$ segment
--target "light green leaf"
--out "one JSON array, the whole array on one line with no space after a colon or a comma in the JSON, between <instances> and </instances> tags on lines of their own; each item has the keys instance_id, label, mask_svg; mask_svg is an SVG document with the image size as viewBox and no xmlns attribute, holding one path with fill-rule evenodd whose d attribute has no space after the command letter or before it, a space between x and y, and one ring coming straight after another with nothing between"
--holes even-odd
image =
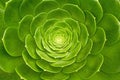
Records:
<instances>
[{"instance_id":1,"label":"light green leaf","mask_svg":"<svg viewBox=\"0 0 120 80\"><path fill-rule=\"evenodd\" d=\"M40 34L41 32L44 37L45 37L45 34L49 29L54 27L54 24L58 22L58 20L56 19L49 19L47 20L46 21L44 25L43 24Z\"/></svg>"},{"instance_id":2,"label":"light green leaf","mask_svg":"<svg viewBox=\"0 0 120 80\"><path fill-rule=\"evenodd\" d=\"M18 34L17 31L17 29L13 28L7 28L4 33L2 41L3 41L3 44L5 48L9 55L14 56L21 56L22 52L24 48L24 44L20 41L17 34Z\"/></svg>"},{"instance_id":3,"label":"light green leaf","mask_svg":"<svg viewBox=\"0 0 120 80\"><path fill-rule=\"evenodd\" d=\"M56 21L51 24L53 24L52 26L49 21L49 25L47 22L47 25L44 26L45 31L44 29L45 34L44 35L44 40L46 41L44 41L54 52L59 53L65 53L69 48L70 47L69 44L71 41L70 42L71 38L71 27L70 27L68 23L67 25L67 23L63 21L59 21L59 22ZM57 42L56 43L55 37L59 35L60 36L62 36L63 40L62 38L63 42L61 44Z\"/></svg>"},{"instance_id":4,"label":"light green leaf","mask_svg":"<svg viewBox=\"0 0 120 80\"><path fill-rule=\"evenodd\" d=\"M69 60L60 60L50 64L51 66L56 67L63 67L73 64L75 62L75 58L73 58Z\"/></svg>"},{"instance_id":5,"label":"light green leaf","mask_svg":"<svg viewBox=\"0 0 120 80\"><path fill-rule=\"evenodd\" d=\"M29 54L33 59L39 59L39 57L36 52L36 48L37 48L36 44L33 38L30 34L28 34L25 39L25 47Z\"/></svg>"},{"instance_id":6,"label":"light green leaf","mask_svg":"<svg viewBox=\"0 0 120 80\"><path fill-rule=\"evenodd\" d=\"M74 45L71 46L75 46L74 49L70 49L72 50L68 51L67 57L66 55L62 60L69 60L77 56L77 55L81 49L81 43L79 41L78 43L76 42L78 44ZM75 44L74 42L73 44Z\"/></svg>"},{"instance_id":7,"label":"light green leaf","mask_svg":"<svg viewBox=\"0 0 120 80\"><path fill-rule=\"evenodd\" d=\"M23 60L24 60L26 65L30 67L30 68L36 72L41 72L42 71L36 64L36 60L30 57L27 51L25 49L22 54Z\"/></svg>"},{"instance_id":8,"label":"light green leaf","mask_svg":"<svg viewBox=\"0 0 120 80\"><path fill-rule=\"evenodd\" d=\"M36 72L35 72L26 65L24 64L21 65L16 68L17 75L18 74L19 75L21 79L28 80L41 80L40 75L40 73Z\"/></svg>"},{"instance_id":9,"label":"light green leaf","mask_svg":"<svg viewBox=\"0 0 120 80\"><path fill-rule=\"evenodd\" d=\"M65 21L66 22L70 25L71 29L78 33L78 37L79 36L81 32L80 29L79 22L71 18L66 18ZM72 32L71 31L71 33L72 33ZM70 34L70 33L69 32L69 34Z\"/></svg>"},{"instance_id":10,"label":"light green leaf","mask_svg":"<svg viewBox=\"0 0 120 80\"><path fill-rule=\"evenodd\" d=\"M37 54L41 57L40 58L46 61L51 62L56 62L56 59L53 58L47 55L47 52L41 51L38 49L36 49Z\"/></svg>"},{"instance_id":11,"label":"light green leaf","mask_svg":"<svg viewBox=\"0 0 120 80\"><path fill-rule=\"evenodd\" d=\"M76 57L76 61L79 62L80 62L85 59L87 59L85 58L89 55L93 45L93 43L91 39L88 39L88 41L86 45L84 45L86 46L82 48Z\"/></svg>"},{"instance_id":12,"label":"light green leaf","mask_svg":"<svg viewBox=\"0 0 120 80\"><path fill-rule=\"evenodd\" d=\"M48 52L47 54L52 57L57 59L58 58L62 58L66 56L67 56L68 53L67 52L65 53L61 53L63 54L59 53L55 53L57 52L51 53Z\"/></svg>"},{"instance_id":13,"label":"light green leaf","mask_svg":"<svg viewBox=\"0 0 120 80\"><path fill-rule=\"evenodd\" d=\"M81 69L81 68L85 66L86 62L87 61L83 61L81 62L75 62L72 64L63 68L62 72L65 73L71 73L76 72Z\"/></svg>"},{"instance_id":14,"label":"light green leaf","mask_svg":"<svg viewBox=\"0 0 120 80\"><path fill-rule=\"evenodd\" d=\"M51 63L49 63L44 60L40 59L41 60L37 60L36 63L39 67L45 71L53 73L57 73L61 71L61 68L59 67L53 67L49 64Z\"/></svg>"},{"instance_id":15,"label":"light green leaf","mask_svg":"<svg viewBox=\"0 0 120 80\"><path fill-rule=\"evenodd\" d=\"M41 28L38 27L36 31L34 36L35 40L35 42L37 46L40 50L45 50L42 48L44 48L42 43L42 39Z\"/></svg>"}]
</instances>

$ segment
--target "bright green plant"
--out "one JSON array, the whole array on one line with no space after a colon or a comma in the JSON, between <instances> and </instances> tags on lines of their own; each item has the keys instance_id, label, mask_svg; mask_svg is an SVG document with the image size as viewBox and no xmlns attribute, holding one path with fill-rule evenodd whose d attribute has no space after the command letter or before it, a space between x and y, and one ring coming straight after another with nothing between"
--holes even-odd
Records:
<instances>
[{"instance_id":1,"label":"bright green plant","mask_svg":"<svg viewBox=\"0 0 120 80\"><path fill-rule=\"evenodd\" d=\"M0 70L0 80L57 80L120 80L120 22L120 0L0 0Z\"/></svg>"}]
</instances>

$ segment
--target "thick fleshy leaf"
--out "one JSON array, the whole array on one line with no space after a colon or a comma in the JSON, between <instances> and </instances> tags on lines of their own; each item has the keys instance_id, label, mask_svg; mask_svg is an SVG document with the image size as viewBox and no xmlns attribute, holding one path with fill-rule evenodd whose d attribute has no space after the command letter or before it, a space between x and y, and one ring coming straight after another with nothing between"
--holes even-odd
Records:
<instances>
[{"instance_id":1,"label":"thick fleshy leaf","mask_svg":"<svg viewBox=\"0 0 120 80\"><path fill-rule=\"evenodd\" d=\"M65 80L69 78L69 76L70 75L66 74L59 72L61 73L54 73L42 72L41 77L40 75L41 79L46 80Z\"/></svg>"},{"instance_id":2,"label":"thick fleshy leaf","mask_svg":"<svg viewBox=\"0 0 120 80\"><path fill-rule=\"evenodd\" d=\"M66 22L70 25L71 29L77 32L79 37L80 33L80 29L79 22L71 18L66 18L65 21Z\"/></svg>"},{"instance_id":3,"label":"thick fleshy leaf","mask_svg":"<svg viewBox=\"0 0 120 80\"><path fill-rule=\"evenodd\" d=\"M83 10L87 10L91 12L96 18L96 20L98 23L101 19L103 15L103 11L101 6L98 0L88 0L90 1L86 0L79 0L79 5ZM98 13L99 13L99 14L98 15Z\"/></svg>"},{"instance_id":4,"label":"thick fleshy leaf","mask_svg":"<svg viewBox=\"0 0 120 80\"><path fill-rule=\"evenodd\" d=\"M101 55L97 55L93 56L95 55L90 55L88 56L86 65L79 71L79 73L81 76L81 78L85 79L89 79L91 77L99 71L103 63L103 56L100 54Z\"/></svg>"},{"instance_id":5,"label":"thick fleshy leaf","mask_svg":"<svg viewBox=\"0 0 120 80\"><path fill-rule=\"evenodd\" d=\"M88 40L88 36L89 36L86 26L84 24L80 24L81 32L79 39L81 42L83 48L86 44Z\"/></svg>"},{"instance_id":6,"label":"thick fleshy leaf","mask_svg":"<svg viewBox=\"0 0 120 80\"><path fill-rule=\"evenodd\" d=\"M82 48L76 57L76 61L79 62L81 62L83 60L89 55L93 45L93 43L91 39L90 38L84 48Z\"/></svg>"},{"instance_id":7,"label":"thick fleshy leaf","mask_svg":"<svg viewBox=\"0 0 120 80\"><path fill-rule=\"evenodd\" d=\"M110 80L115 80L113 79L118 80L120 80L120 72L115 74L110 74L108 75L112 77L109 77L112 79Z\"/></svg>"},{"instance_id":8,"label":"thick fleshy leaf","mask_svg":"<svg viewBox=\"0 0 120 80\"><path fill-rule=\"evenodd\" d=\"M120 62L119 64L120 58L120 39L118 42L113 45L104 47L102 51L101 52L104 56L104 62L102 67L101 68L102 71L108 73L116 73L120 72Z\"/></svg>"},{"instance_id":9,"label":"thick fleshy leaf","mask_svg":"<svg viewBox=\"0 0 120 80\"><path fill-rule=\"evenodd\" d=\"M7 5L5 11L4 18L5 22L8 27L18 27L18 23L20 19L19 10L20 2L23 0L8 0L10 1L6 3L8 4L5 5Z\"/></svg>"},{"instance_id":10,"label":"thick fleshy leaf","mask_svg":"<svg viewBox=\"0 0 120 80\"><path fill-rule=\"evenodd\" d=\"M39 4L37 6L35 10L35 14L38 14L42 12L48 12L59 7L59 5L56 1L52 0L51 1L49 0L47 1L43 1Z\"/></svg>"},{"instance_id":11,"label":"thick fleshy leaf","mask_svg":"<svg viewBox=\"0 0 120 80\"><path fill-rule=\"evenodd\" d=\"M4 4L1 0L0 2L0 9L3 9L4 5Z\"/></svg>"},{"instance_id":12,"label":"thick fleshy leaf","mask_svg":"<svg viewBox=\"0 0 120 80\"><path fill-rule=\"evenodd\" d=\"M40 50L44 51L44 48L42 43L42 39L41 28L38 27L36 30L34 37L35 41L35 42L37 46Z\"/></svg>"},{"instance_id":13,"label":"thick fleshy leaf","mask_svg":"<svg viewBox=\"0 0 120 80\"><path fill-rule=\"evenodd\" d=\"M4 33L2 41L3 41L3 44L5 48L9 55L14 56L21 56L22 52L24 48L24 47L23 43L19 40L17 33L17 29L13 28L7 28Z\"/></svg>"},{"instance_id":14,"label":"thick fleshy leaf","mask_svg":"<svg viewBox=\"0 0 120 80\"><path fill-rule=\"evenodd\" d=\"M5 28L4 23L4 12L1 8L0 11L0 41L1 43L1 39L2 39Z\"/></svg>"},{"instance_id":15,"label":"thick fleshy leaf","mask_svg":"<svg viewBox=\"0 0 120 80\"><path fill-rule=\"evenodd\" d=\"M36 47L37 47L35 42L33 38L30 34L28 34L25 39L25 47L29 54L33 59L39 59L39 57L36 52Z\"/></svg>"},{"instance_id":16,"label":"thick fleshy leaf","mask_svg":"<svg viewBox=\"0 0 120 80\"><path fill-rule=\"evenodd\" d=\"M120 13L120 0L99 0L100 4L102 5L103 10L105 13L111 13L116 16L119 20L120 21L120 14L119 13ZM110 5L112 5L111 7ZM109 3L108 3L109 2ZM114 6L114 7L113 6Z\"/></svg>"},{"instance_id":17,"label":"thick fleshy leaf","mask_svg":"<svg viewBox=\"0 0 120 80\"><path fill-rule=\"evenodd\" d=\"M9 73L9 74L5 72L4 73L1 69L0 72L0 80L21 80L19 76L14 72L15 73ZM14 76L13 77L13 75L14 75Z\"/></svg>"},{"instance_id":18,"label":"thick fleshy leaf","mask_svg":"<svg viewBox=\"0 0 120 80\"><path fill-rule=\"evenodd\" d=\"M37 27L41 27L42 26L46 19L47 14L45 13L41 13L37 15L37 17L36 15L32 21L31 25L30 26L30 30L31 34L35 35L34 34Z\"/></svg>"},{"instance_id":19,"label":"thick fleshy leaf","mask_svg":"<svg viewBox=\"0 0 120 80\"><path fill-rule=\"evenodd\" d=\"M104 15L100 23L99 22L99 26L103 28L105 31L107 40L106 43L107 46L114 44L117 40L118 41L120 33L120 23L116 17L111 14L104 14Z\"/></svg>"},{"instance_id":20,"label":"thick fleshy leaf","mask_svg":"<svg viewBox=\"0 0 120 80\"><path fill-rule=\"evenodd\" d=\"M63 7L63 5L68 3L72 4L76 4L77 5L78 4L78 0L56 0L60 5L60 7Z\"/></svg>"},{"instance_id":21,"label":"thick fleshy leaf","mask_svg":"<svg viewBox=\"0 0 120 80\"><path fill-rule=\"evenodd\" d=\"M52 19L52 20L45 21L47 22L41 27L38 27L35 32L34 39L35 37L35 41L36 43L38 48L43 51L45 50L51 53L55 52L46 44L46 43L44 39L45 36L46 38L45 34L46 30L50 27L51 27L55 24L56 20Z\"/></svg>"},{"instance_id":22,"label":"thick fleshy leaf","mask_svg":"<svg viewBox=\"0 0 120 80\"><path fill-rule=\"evenodd\" d=\"M67 11L63 9L58 9L60 8L53 10L49 12L47 17L49 18L47 19L59 19L70 18L70 13Z\"/></svg>"},{"instance_id":23,"label":"thick fleshy leaf","mask_svg":"<svg viewBox=\"0 0 120 80\"><path fill-rule=\"evenodd\" d=\"M5 3L10 0L0 0L0 8L4 9L5 7Z\"/></svg>"},{"instance_id":24,"label":"thick fleshy leaf","mask_svg":"<svg viewBox=\"0 0 120 80\"><path fill-rule=\"evenodd\" d=\"M24 17L19 23L18 35L21 41L25 41L25 39L26 35L30 33L30 24L32 20L33 17L30 15L28 15Z\"/></svg>"},{"instance_id":25,"label":"thick fleshy leaf","mask_svg":"<svg viewBox=\"0 0 120 80\"><path fill-rule=\"evenodd\" d=\"M79 42L77 43L76 41L77 45L73 45L71 46L75 46L73 50L72 48L70 51L69 50L67 56L62 59L63 60L69 60L77 56L77 55L81 49L81 43ZM74 42L73 44L75 44Z\"/></svg>"},{"instance_id":26,"label":"thick fleshy leaf","mask_svg":"<svg viewBox=\"0 0 120 80\"><path fill-rule=\"evenodd\" d=\"M100 80L120 80L120 73L112 74L105 73L101 71L102 72L99 72L96 74L91 78L88 80L97 80L95 79Z\"/></svg>"},{"instance_id":27,"label":"thick fleshy leaf","mask_svg":"<svg viewBox=\"0 0 120 80\"><path fill-rule=\"evenodd\" d=\"M97 73L92 77L88 80L97 80L95 79L100 80L115 80L117 79L112 79L110 78L111 76L102 72L99 72Z\"/></svg>"},{"instance_id":28,"label":"thick fleshy leaf","mask_svg":"<svg viewBox=\"0 0 120 80\"><path fill-rule=\"evenodd\" d=\"M63 68L62 72L65 73L71 73L76 72L81 69L81 68L85 66L86 62L87 61L83 61L81 62L75 62L72 64Z\"/></svg>"},{"instance_id":29,"label":"thick fleshy leaf","mask_svg":"<svg viewBox=\"0 0 120 80\"><path fill-rule=\"evenodd\" d=\"M39 67L45 71L53 73L57 73L61 71L61 68L59 67L53 67L47 62L41 59L39 60L36 61L36 62Z\"/></svg>"},{"instance_id":30,"label":"thick fleshy leaf","mask_svg":"<svg viewBox=\"0 0 120 80\"><path fill-rule=\"evenodd\" d=\"M85 11L85 23L90 37L94 35L96 30L96 22L95 18L91 12L87 11Z\"/></svg>"},{"instance_id":31,"label":"thick fleshy leaf","mask_svg":"<svg viewBox=\"0 0 120 80\"><path fill-rule=\"evenodd\" d=\"M38 49L36 49L37 54L41 57L40 58L46 61L51 62L56 62L57 60L47 55L47 52L41 51Z\"/></svg>"},{"instance_id":32,"label":"thick fleshy leaf","mask_svg":"<svg viewBox=\"0 0 120 80\"><path fill-rule=\"evenodd\" d=\"M66 56L67 56L68 53L65 53L61 54L57 53L53 52L55 53L47 53L48 55L54 58L62 58Z\"/></svg>"},{"instance_id":33,"label":"thick fleshy leaf","mask_svg":"<svg viewBox=\"0 0 120 80\"><path fill-rule=\"evenodd\" d=\"M60 60L56 62L50 64L51 66L56 67L63 67L73 64L75 62L75 58L72 59L64 61L66 60Z\"/></svg>"},{"instance_id":34,"label":"thick fleshy leaf","mask_svg":"<svg viewBox=\"0 0 120 80\"><path fill-rule=\"evenodd\" d=\"M27 66L28 66L33 70L37 72L41 72L42 71L36 64L36 60L30 57L27 51L25 49L22 54L22 56Z\"/></svg>"},{"instance_id":35,"label":"thick fleshy leaf","mask_svg":"<svg viewBox=\"0 0 120 80\"><path fill-rule=\"evenodd\" d=\"M76 73L71 73L69 79L67 80L84 80L82 79L81 79L80 75L81 76L78 72L74 72Z\"/></svg>"},{"instance_id":36,"label":"thick fleshy leaf","mask_svg":"<svg viewBox=\"0 0 120 80\"><path fill-rule=\"evenodd\" d=\"M69 45L70 45L70 47L67 52L67 55L61 59L64 60L69 60L75 57L75 55L76 57L81 48L81 43L82 42L78 41L78 35L75 30L73 30L72 35L72 39ZM70 31L70 33L71 33L71 32Z\"/></svg>"},{"instance_id":37,"label":"thick fleshy leaf","mask_svg":"<svg viewBox=\"0 0 120 80\"><path fill-rule=\"evenodd\" d=\"M20 6L20 13L21 17L25 17L24 16L29 14L30 15L31 14L32 15L36 14L34 12L34 10L37 4L41 2L43 0L23 0Z\"/></svg>"},{"instance_id":38,"label":"thick fleshy leaf","mask_svg":"<svg viewBox=\"0 0 120 80\"><path fill-rule=\"evenodd\" d=\"M71 4L65 4L63 7L63 9L67 10L71 15L73 19L74 19L83 23L85 21L85 17L84 12L79 8L81 7Z\"/></svg>"},{"instance_id":39,"label":"thick fleshy leaf","mask_svg":"<svg viewBox=\"0 0 120 80\"><path fill-rule=\"evenodd\" d=\"M93 45L91 52L91 54L98 54L103 48L106 41L106 37L105 32L102 28L97 28L95 35L92 37Z\"/></svg>"},{"instance_id":40,"label":"thick fleshy leaf","mask_svg":"<svg viewBox=\"0 0 120 80\"><path fill-rule=\"evenodd\" d=\"M16 68L17 75L18 74L19 75L21 79L28 80L41 80L40 75L40 73L36 72L35 72L26 65L24 64L21 65Z\"/></svg>"},{"instance_id":41,"label":"thick fleshy leaf","mask_svg":"<svg viewBox=\"0 0 120 80\"><path fill-rule=\"evenodd\" d=\"M2 43L0 43L0 68L5 72L11 73L15 71L15 68L19 65L23 63L23 61L21 57L12 57L9 55L7 53L2 45Z\"/></svg>"},{"instance_id":42,"label":"thick fleshy leaf","mask_svg":"<svg viewBox=\"0 0 120 80\"><path fill-rule=\"evenodd\" d=\"M42 34L45 38L45 34L49 29L54 27L54 24L58 22L58 20L56 19L48 19L42 27L41 31L39 32L42 33Z\"/></svg>"}]
</instances>

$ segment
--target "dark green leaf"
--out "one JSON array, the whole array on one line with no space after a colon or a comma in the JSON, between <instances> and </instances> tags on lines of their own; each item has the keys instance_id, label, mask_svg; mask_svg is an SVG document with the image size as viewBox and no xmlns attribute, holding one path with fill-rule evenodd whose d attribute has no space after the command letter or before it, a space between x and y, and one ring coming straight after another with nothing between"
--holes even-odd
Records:
<instances>
[{"instance_id":1,"label":"dark green leaf","mask_svg":"<svg viewBox=\"0 0 120 80\"><path fill-rule=\"evenodd\" d=\"M5 48L9 55L14 56L21 56L22 52L24 48L24 44L20 41L17 34L18 34L17 29L13 28L7 28L4 33L2 41L3 41L3 44Z\"/></svg>"},{"instance_id":2,"label":"dark green leaf","mask_svg":"<svg viewBox=\"0 0 120 80\"><path fill-rule=\"evenodd\" d=\"M35 72L26 65L24 64L21 65L16 68L17 75L18 74L19 75L21 79L28 80L41 80L40 75L40 73L36 72Z\"/></svg>"},{"instance_id":3,"label":"dark green leaf","mask_svg":"<svg viewBox=\"0 0 120 80\"><path fill-rule=\"evenodd\" d=\"M20 40L24 42L25 40L26 35L30 33L30 24L32 20L33 17L30 15L28 15L24 17L19 23L18 35L20 39Z\"/></svg>"},{"instance_id":4,"label":"dark green leaf","mask_svg":"<svg viewBox=\"0 0 120 80\"><path fill-rule=\"evenodd\" d=\"M53 73L43 72L40 77L44 80L65 80L69 78L69 75L68 74L60 73L62 72L58 73Z\"/></svg>"}]
</instances>

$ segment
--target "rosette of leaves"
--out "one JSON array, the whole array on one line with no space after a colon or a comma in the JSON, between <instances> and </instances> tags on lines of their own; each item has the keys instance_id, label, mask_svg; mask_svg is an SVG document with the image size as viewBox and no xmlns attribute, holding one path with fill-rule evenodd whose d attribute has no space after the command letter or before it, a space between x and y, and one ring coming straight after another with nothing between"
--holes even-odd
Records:
<instances>
[{"instance_id":1,"label":"rosette of leaves","mask_svg":"<svg viewBox=\"0 0 120 80\"><path fill-rule=\"evenodd\" d=\"M1 68L0 75L0 79L3 80L22 80L20 79L27 80L97 80L120 80L120 62L119 64L120 58L120 0L1 0L0 3L0 70Z\"/></svg>"}]
</instances>

